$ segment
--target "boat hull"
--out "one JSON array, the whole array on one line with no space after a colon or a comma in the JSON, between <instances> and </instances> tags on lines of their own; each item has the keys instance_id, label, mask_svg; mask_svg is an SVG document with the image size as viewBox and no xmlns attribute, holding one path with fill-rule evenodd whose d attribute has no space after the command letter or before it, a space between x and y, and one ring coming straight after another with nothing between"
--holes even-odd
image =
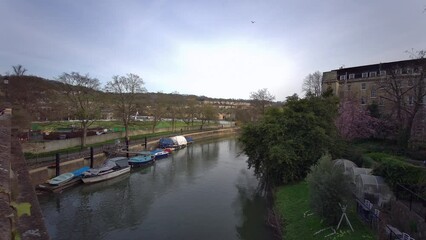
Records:
<instances>
[{"instance_id":1,"label":"boat hull","mask_svg":"<svg viewBox=\"0 0 426 240\"><path fill-rule=\"evenodd\" d=\"M126 173L130 172L130 167L127 167L125 168L111 172L101 175L94 176L90 177L83 177L82 180L85 183L94 183L104 181L112 178L117 177Z\"/></svg>"},{"instance_id":2,"label":"boat hull","mask_svg":"<svg viewBox=\"0 0 426 240\"><path fill-rule=\"evenodd\" d=\"M141 167L153 164L154 160L153 158L152 160L143 162L133 162L129 161L129 164L132 168Z\"/></svg>"}]
</instances>

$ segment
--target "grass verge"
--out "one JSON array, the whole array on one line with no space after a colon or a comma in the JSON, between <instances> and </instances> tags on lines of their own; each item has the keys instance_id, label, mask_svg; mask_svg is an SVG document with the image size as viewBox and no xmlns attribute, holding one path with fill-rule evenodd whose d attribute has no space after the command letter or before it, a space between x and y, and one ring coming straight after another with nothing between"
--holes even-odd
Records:
<instances>
[{"instance_id":1,"label":"grass verge","mask_svg":"<svg viewBox=\"0 0 426 240\"><path fill-rule=\"evenodd\" d=\"M328 234L332 232L330 229L324 231L316 235L313 234L323 229L329 227L326 223L322 222L320 217L314 214L306 217L303 214L310 210L309 203L309 191L307 183L304 181L299 183L280 187L277 190L275 203L276 207L284 220L283 239L290 240L295 239L299 240L302 239L306 240L311 239L323 239ZM342 225L337 234L324 239L345 239L351 240L366 239L375 239L374 235L357 217L353 206L348 213L348 217L355 231L351 231L349 226L343 220Z\"/></svg>"}]
</instances>

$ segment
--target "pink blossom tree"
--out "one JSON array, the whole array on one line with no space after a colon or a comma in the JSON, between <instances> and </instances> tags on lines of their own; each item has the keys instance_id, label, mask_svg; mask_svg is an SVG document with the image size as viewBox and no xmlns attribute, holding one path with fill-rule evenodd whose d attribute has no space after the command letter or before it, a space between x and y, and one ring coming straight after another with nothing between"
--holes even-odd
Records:
<instances>
[{"instance_id":1,"label":"pink blossom tree","mask_svg":"<svg viewBox=\"0 0 426 240\"><path fill-rule=\"evenodd\" d=\"M356 100L352 99L346 99L340 104L339 111L339 115L336 120L336 126L341 136L346 140L350 140L366 138L374 137L377 133L377 129L380 125L382 121L378 119L371 116L368 111L361 106Z\"/></svg>"}]
</instances>

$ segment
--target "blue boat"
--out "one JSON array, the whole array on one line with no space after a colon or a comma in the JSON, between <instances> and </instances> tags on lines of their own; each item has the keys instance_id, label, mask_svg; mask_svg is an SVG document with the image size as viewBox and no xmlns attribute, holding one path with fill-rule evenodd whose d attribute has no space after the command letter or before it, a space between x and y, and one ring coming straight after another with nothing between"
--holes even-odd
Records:
<instances>
[{"instance_id":1,"label":"blue boat","mask_svg":"<svg viewBox=\"0 0 426 240\"><path fill-rule=\"evenodd\" d=\"M78 178L80 178L83 174L85 172L89 170L90 168L86 166L72 172L68 172L60 175L49 180L48 183L51 185L60 185L68 182L73 179Z\"/></svg>"},{"instance_id":2,"label":"blue boat","mask_svg":"<svg viewBox=\"0 0 426 240\"><path fill-rule=\"evenodd\" d=\"M161 159L163 158L167 158L169 156L169 152L165 151L161 149L156 149L149 152L153 155L154 155L155 160Z\"/></svg>"},{"instance_id":3,"label":"blue boat","mask_svg":"<svg viewBox=\"0 0 426 240\"><path fill-rule=\"evenodd\" d=\"M177 147L177 143L176 143L170 138L161 138L159 141L159 148L173 148Z\"/></svg>"},{"instance_id":4,"label":"blue boat","mask_svg":"<svg viewBox=\"0 0 426 240\"><path fill-rule=\"evenodd\" d=\"M185 138L187 141L187 143L188 145L193 143L194 142L193 138L189 136L185 136Z\"/></svg>"},{"instance_id":5,"label":"blue boat","mask_svg":"<svg viewBox=\"0 0 426 240\"><path fill-rule=\"evenodd\" d=\"M153 163L155 158L154 159L154 155L149 152L140 152L139 154L128 159L128 162L131 167L138 167L147 165Z\"/></svg>"}]
</instances>

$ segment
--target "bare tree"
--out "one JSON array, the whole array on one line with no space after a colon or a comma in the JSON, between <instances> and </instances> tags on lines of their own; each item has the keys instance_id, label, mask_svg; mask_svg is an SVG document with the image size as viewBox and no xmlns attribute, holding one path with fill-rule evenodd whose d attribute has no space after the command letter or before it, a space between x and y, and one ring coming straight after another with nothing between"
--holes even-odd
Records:
<instances>
[{"instance_id":1,"label":"bare tree","mask_svg":"<svg viewBox=\"0 0 426 240\"><path fill-rule=\"evenodd\" d=\"M126 140L129 140L128 128L130 123L132 120L131 116L136 115L137 109L137 104L136 100L138 94L146 92L146 90L144 87L144 82L142 78L135 74L130 73L125 76L113 76L113 79L107 83L105 87L105 91L109 92L114 93L114 99L116 100L114 106L117 114L123 123L125 130L125 136Z\"/></svg>"},{"instance_id":2,"label":"bare tree","mask_svg":"<svg viewBox=\"0 0 426 240\"><path fill-rule=\"evenodd\" d=\"M63 83L63 90L66 95L69 105L63 107L68 107L80 122L82 131L83 131L82 136L81 146L82 148L86 146L86 142L87 130L92 123L99 118L100 114L99 102L98 100L100 83L98 79L89 77L89 74L81 75L75 71L71 73L64 73L58 77L58 80Z\"/></svg>"},{"instance_id":3,"label":"bare tree","mask_svg":"<svg viewBox=\"0 0 426 240\"><path fill-rule=\"evenodd\" d=\"M26 69L21 65L15 65L17 66L12 66L14 73L15 76L23 76L24 74L27 70L28 69Z\"/></svg>"},{"instance_id":4,"label":"bare tree","mask_svg":"<svg viewBox=\"0 0 426 240\"><path fill-rule=\"evenodd\" d=\"M250 95L250 99L252 100L257 112L259 112L264 115L266 107L271 104L274 99L275 101L275 96L272 95L267 89L266 87L255 92L251 92Z\"/></svg>"},{"instance_id":5,"label":"bare tree","mask_svg":"<svg viewBox=\"0 0 426 240\"><path fill-rule=\"evenodd\" d=\"M159 98L159 95L155 95L151 96L149 105L147 110L152 117L153 117L152 122L152 133L155 133L155 129L156 127L161 121L166 112L166 107L165 103L163 99Z\"/></svg>"},{"instance_id":6,"label":"bare tree","mask_svg":"<svg viewBox=\"0 0 426 240\"><path fill-rule=\"evenodd\" d=\"M202 129L205 124L212 120L217 120L217 110L210 104L204 104L199 107L198 118L200 121L201 119L201 124L200 129Z\"/></svg>"},{"instance_id":7,"label":"bare tree","mask_svg":"<svg viewBox=\"0 0 426 240\"><path fill-rule=\"evenodd\" d=\"M398 133L398 141L401 148L406 149L411 138L413 126L415 123L417 114L423 107L426 96L426 66L425 51L419 51L415 52L411 52L410 56L415 59L408 66L398 65L390 69L386 70L386 78L379 83L378 89L384 93L381 97L382 98L393 105L390 115L395 121L395 123Z\"/></svg>"},{"instance_id":8,"label":"bare tree","mask_svg":"<svg viewBox=\"0 0 426 240\"><path fill-rule=\"evenodd\" d=\"M304 91L306 95L310 94L317 97L321 96L322 92L322 73L318 71L315 72L310 74L306 76L303 82L302 89L303 93Z\"/></svg>"}]
</instances>

